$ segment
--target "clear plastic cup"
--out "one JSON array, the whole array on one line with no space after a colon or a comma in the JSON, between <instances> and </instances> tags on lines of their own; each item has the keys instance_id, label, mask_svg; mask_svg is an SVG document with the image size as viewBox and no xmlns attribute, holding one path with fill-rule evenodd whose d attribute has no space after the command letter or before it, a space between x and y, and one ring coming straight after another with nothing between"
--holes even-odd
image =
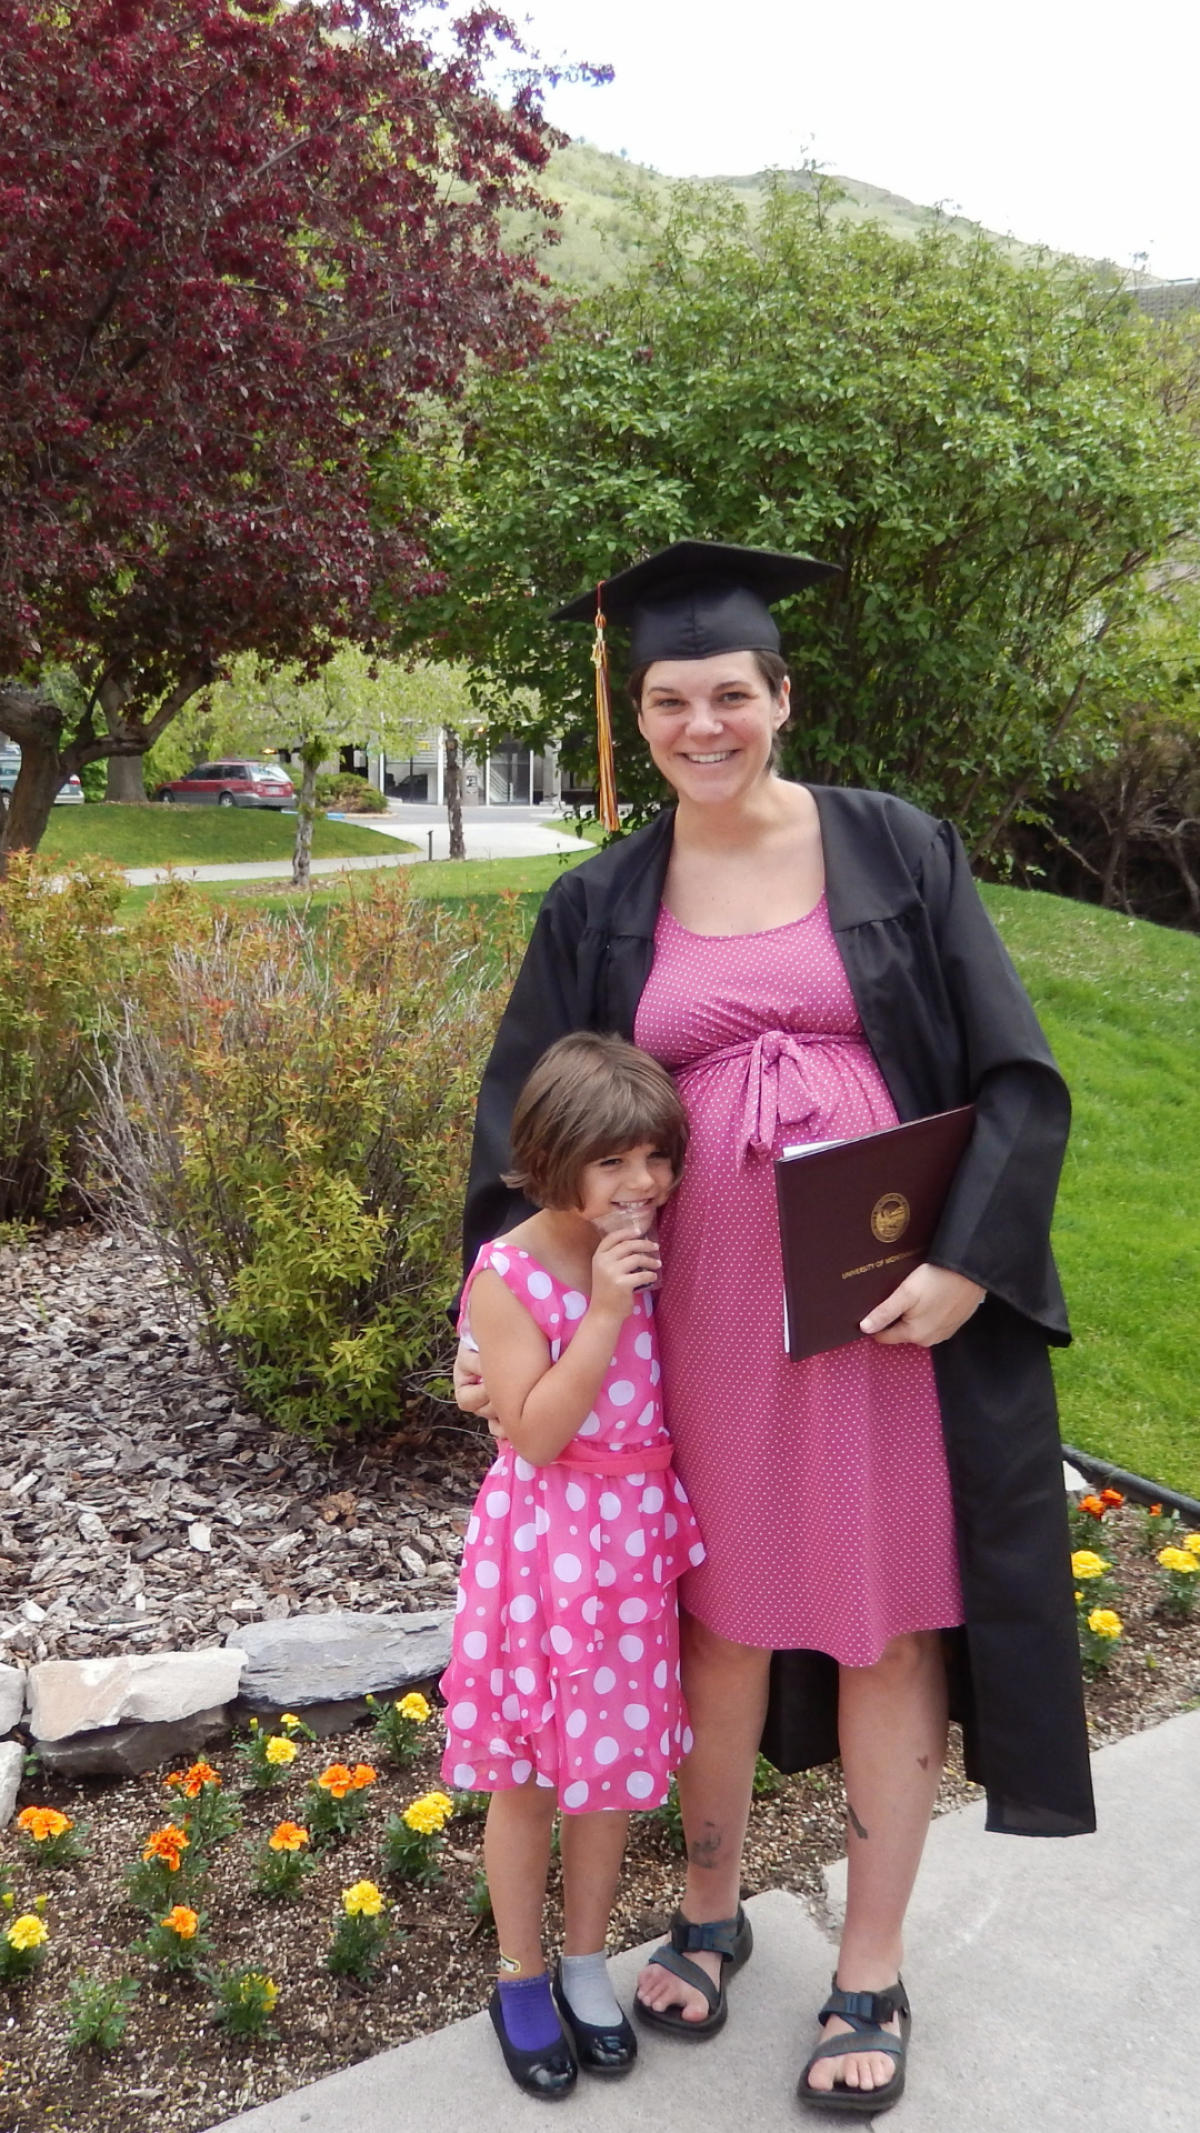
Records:
<instances>
[{"instance_id":1,"label":"clear plastic cup","mask_svg":"<svg viewBox=\"0 0 1200 2133\"><path fill-rule=\"evenodd\" d=\"M652 1206L640 1218L617 1208L593 1224L602 1235L614 1235L625 1234L647 1238L658 1245L658 1210ZM660 1284L660 1275L656 1274L638 1284L641 1289L656 1290Z\"/></svg>"}]
</instances>

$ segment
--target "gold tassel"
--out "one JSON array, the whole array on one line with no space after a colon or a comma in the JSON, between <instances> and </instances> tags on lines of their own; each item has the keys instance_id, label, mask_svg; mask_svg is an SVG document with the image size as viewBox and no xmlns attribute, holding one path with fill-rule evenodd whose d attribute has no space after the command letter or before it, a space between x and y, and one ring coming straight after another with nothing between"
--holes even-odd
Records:
<instances>
[{"instance_id":1,"label":"gold tassel","mask_svg":"<svg viewBox=\"0 0 1200 2133\"><path fill-rule=\"evenodd\" d=\"M617 802L609 678L609 661L605 634L606 620L601 603L602 585L598 585L593 660L595 671L598 771L598 813L602 827L609 833L619 831L620 823Z\"/></svg>"}]
</instances>

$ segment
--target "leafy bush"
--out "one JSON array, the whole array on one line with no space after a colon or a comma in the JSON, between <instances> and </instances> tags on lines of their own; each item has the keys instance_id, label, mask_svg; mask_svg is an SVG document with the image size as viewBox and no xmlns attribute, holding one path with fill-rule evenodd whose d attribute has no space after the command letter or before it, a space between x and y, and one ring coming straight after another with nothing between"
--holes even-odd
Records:
<instances>
[{"instance_id":1,"label":"leafy bush","mask_svg":"<svg viewBox=\"0 0 1200 2133\"><path fill-rule=\"evenodd\" d=\"M387 800L368 779L356 773L340 772L320 774L316 779L316 797L320 806L346 812L378 814L387 812Z\"/></svg>"},{"instance_id":2,"label":"leafy bush","mask_svg":"<svg viewBox=\"0 0 1200 2133\"><path fill-rule=\"evenodd\" d=\"M104 1071L102 1141L111 1172L134 1215L158 1234L219 1335L230 1341L250 1396L271 1419L321 1440L366 1425L424 1423L430 1390L440 1390L452 1346L446 1311L458 1279L458 1230L475 1094L518 944L517 905L501 908L486 937L477 919L414 896L399 874L332 910L321 933L256 915L218 919L209 939L176 947L150 999L126 1014Z\"/></svg>"},{"instance_id":3,"label":"leafy bush","mask_svg":"<svg viewBox=\"0 0 1200 2133\"><path fill-rule=\"evenodd\" d=\"M39 1220L59 1213L83 1168L82 1130L91 1100L89 1071L104 1012L102 1004L120 956L111 929L123 884L118 874L100 865L73 870L55 884L50 871L27 853L13 853L0 883L0 1200L0 1222Z\"/></svg>"}]
</instances>

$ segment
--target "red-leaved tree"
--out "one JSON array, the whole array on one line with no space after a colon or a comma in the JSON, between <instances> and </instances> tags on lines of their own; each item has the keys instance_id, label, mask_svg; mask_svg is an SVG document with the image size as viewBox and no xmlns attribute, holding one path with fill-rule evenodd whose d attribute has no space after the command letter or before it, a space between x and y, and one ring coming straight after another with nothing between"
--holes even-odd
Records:
<instances>
[{"instance_id":1,"label":"red-leaved tree","mask_svg":"<svg viewBox=\"0 0 1200 2133\"><path fill-rule=\"evenodd\" d=\"M501 227L508 210L553 214L536 183L555 138L540 113L542 83L505 18L482 6L452 20L429 0L54 0L7 0L0 23L0 728L22 744L22 768L0 835L0 851L38 843L61 779L100 757L140 757L185 703L238 651L315 665L340 641L373 643L380 592L402 604L432 585L422 537L431 505L420 440L428 409L454 395L467 365L520 363L544 334L543 281ZM384 507L371 474L385 443L392 472Z\"/></svg>"}]
</instances>

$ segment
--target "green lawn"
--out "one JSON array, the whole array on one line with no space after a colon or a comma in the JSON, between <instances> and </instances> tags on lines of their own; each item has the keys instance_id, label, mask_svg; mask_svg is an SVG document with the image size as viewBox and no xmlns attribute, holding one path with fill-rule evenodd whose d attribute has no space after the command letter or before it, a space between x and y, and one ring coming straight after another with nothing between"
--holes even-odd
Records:
<instances>
[{"instance_id":1,"label":"green lawn","mask_svg":"<svg viewBox=\"0 0 1200 2133\"><path fill-rule=\"evenodd\" d=\"M551 855L503 861L424 862L413 866L408 877L415 892L449 902L462 901L485 906L502 893L517 893L530 908L531 917L546 890L564 868L579 863L575 855ZM194 892L216 903L234 901L241 905L248 901L274 915L296 911L300 902L295 892L282 892L279 883L266 882L237 886L219 883L193 884ZM349 894L364 893L362 873L315 879L310 897L301 906L314 917ZM157 891L151 888L128 889L121 903L122 914L131 914L144 908ZM395 841L377 837L372 851ZM325 825L328 831L340 825Z\"/></svg>"},{"instance_id":2,"label":"green lawn","mask_svg":"<svg viewBox=\"0 0 1200 2133\"><path fill-rule=\"evenodd\" d=\"M103 858L123 867L253 862L291 858L297 818L270 810L150 804L136 806L101 803L55 810L40 847L41 855L66 862ZM414 847L356 824L318 819L314 831L314 857L383 856Z\"/></svg>"},{"instance_id":3,"label":"green lawn","mask_svg":"<svg viewBox=\"0 0 1200 2133\"><path fill-rule=\"evenodd\" d=\"M1200 1302L1200 1076L1200 939L1047 895L987 888L988 904L1037 1007L1074 1094L1074 1123L1054 1239L1072 1315L1076 1344L1055 1357L1065 1440L1170 1486L1200 1497L1200 1371L1197 1367L1197 1313Z\"/></svg>"}]
</instances>

